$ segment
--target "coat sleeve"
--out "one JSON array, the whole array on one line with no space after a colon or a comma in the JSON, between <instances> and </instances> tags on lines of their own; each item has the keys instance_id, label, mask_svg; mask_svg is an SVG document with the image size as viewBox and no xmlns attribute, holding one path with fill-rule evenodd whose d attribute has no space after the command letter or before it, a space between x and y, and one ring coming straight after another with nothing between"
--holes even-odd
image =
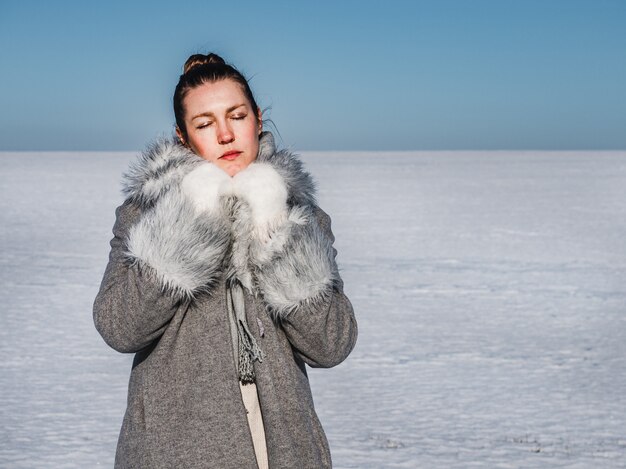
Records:
<instances>
[{"instance_id":1,"label":"coat sleeve","mask_svg":"<svg viewBox=\"0 0 626 469\"><path fill-rule=\"evenodd\" d=\"M136 222L139 210L127 201L116 209L116 221L113 228L113 238L110 243L111 248L108 263L93 308L93 317L96 328L108 345L120 352L137 352L162 335L178 306L174 299L163 294L158 284L139 263L129 264L126 254L126 249L129 227Z\"/></svg>"},{"instance_id":2,"label":"coat sleeve","mask_svg":"<svg viewBox=\"0 0 626 469\"><path fill-rule=\"evenodd\" d=\"M314 207L313 212L306 223L298 223L293 226L282 255L268 264L258 276L258 281L269 307L285 332L296 354L306 363L313 367L332 367L342 362L354 348L357 337L357 325L352 304L343 292L343 282L339 275L335 259L338 251L333 247L334 237L331 228L330 217L318 207Z\"/></svg>"},{"instance_id":3,"label":"coat sleeve","mask_svg":"<svg viewBox=\"0 0 626 469\"><path fill-rule=\"evenodd\" d=\"M193 206L179 193L172 190L151 209L144 211L128 200L117 209L109 260L93 309L93 317L96 328L108 345L121 352L136 352L146 347L163 334L176 311L193 301L197 295L210 290L217 280L222 269L222 261L228 245L228 227L211 215L199 216Z\"/></svg>"}]
</instances>

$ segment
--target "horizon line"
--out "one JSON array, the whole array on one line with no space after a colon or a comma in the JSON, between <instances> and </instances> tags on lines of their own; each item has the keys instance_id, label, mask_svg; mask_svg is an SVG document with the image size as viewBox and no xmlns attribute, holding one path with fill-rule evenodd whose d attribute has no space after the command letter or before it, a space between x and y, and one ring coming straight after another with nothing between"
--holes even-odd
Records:
<instances>
[{"instance_id":1,"label":"horizon line","mask_svg":"<svg viewBox=\"0 0 626 469\"><path fill-rule=\"evenodd\" d=\"M581 148L569 149L565 148L561 149L529 148L469 149L421 149L399 150L345 150L334 149L318 150L293 149L288 147L283 147L295 153L397 153L436 152L538 152L620 152L626 152L626 148ZM145 149L113 150L96 150L90 149L78 150L74 149L70 150L59 150L23 149L18 150L0 149L0 154L5 153L141 153Z\"/></svg>"}]
</instances>

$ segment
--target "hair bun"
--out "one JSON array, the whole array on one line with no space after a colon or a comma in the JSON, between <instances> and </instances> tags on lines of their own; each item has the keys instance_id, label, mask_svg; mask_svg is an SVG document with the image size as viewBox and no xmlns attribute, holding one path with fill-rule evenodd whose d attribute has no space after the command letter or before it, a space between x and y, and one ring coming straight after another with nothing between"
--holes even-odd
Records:
<instances>
[{"instance_id":1,"label":"hair bun","mask_svg":"<svg viewBox=\"0 0 626 469\"><path fill-rule=\"evenodd\" d=\"M195 68L201 66L210 64L214 64L225 65L225 61L219 55L212 53L207 54L209 55L199 54L195 54L190 56L185 63L183 69L183 74L186 74Z\"/></svg>"}]
</instances>

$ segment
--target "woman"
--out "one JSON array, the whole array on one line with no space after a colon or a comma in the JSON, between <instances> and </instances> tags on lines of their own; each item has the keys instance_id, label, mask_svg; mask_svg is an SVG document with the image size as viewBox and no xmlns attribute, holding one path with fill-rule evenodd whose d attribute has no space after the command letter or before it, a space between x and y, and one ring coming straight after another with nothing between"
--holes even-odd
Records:
<instances>
[{"instance_id":1,"label":"woman","mask_svg":"<svg viewBox=\"0 0 626 469\"><path fill-rule=\"evenodd\" d=\"M345 295L336 264L329 218L315 203L313 180L293 154L275 149L272 134L262 131L262 117L245 77L215 54L190 56L173 95L178 141L160 141L148 149L125 177L125 202L117 209L109 262L94 307L94 324L106 342L117 351L136 353L129 383L128 405L119 437L115 468L321 468L332 467L327 440L315 412L305 367L332 367L343 361L355 345L357 329L352 307Z\"/></svg>"}]
</instances>

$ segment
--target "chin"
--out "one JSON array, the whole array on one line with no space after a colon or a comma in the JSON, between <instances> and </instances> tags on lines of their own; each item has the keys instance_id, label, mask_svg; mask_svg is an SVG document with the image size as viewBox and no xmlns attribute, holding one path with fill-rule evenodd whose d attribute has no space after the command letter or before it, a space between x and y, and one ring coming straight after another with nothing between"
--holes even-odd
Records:
<instances>
[{"instance_id":1,"label":"chin","mask_svg":"<svg viewBox=\"0 0 626 469\"><path fill-rule=\"evenodd\" d=\"M230 165L227 167L222 169L230 176L232 177L234 176L245 168L238 164L233 164L235 165Z\"/></svg>"},{"instance_id":2,"label":"chin","mask_svg":"<svg viewBox=\"0 0 626 469\"><path fill-rule=\"evenodd\" d=\"M223 168L225 172L231 176L231 177L235 176L238 172L240 172L244 170L248 167L250 163L245 164L243 163L236 162Z\"/></svg>"}]
</instances>

